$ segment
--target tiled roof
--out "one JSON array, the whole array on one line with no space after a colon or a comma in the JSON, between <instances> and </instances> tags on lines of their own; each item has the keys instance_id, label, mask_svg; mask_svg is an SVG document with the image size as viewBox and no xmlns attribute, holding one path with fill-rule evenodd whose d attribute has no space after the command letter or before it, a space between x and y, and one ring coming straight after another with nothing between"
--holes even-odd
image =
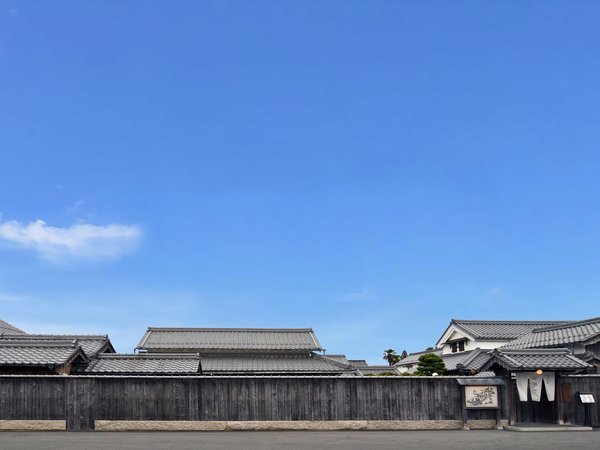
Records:
<instances>
[{"instance_id":1,"label":"tiled roof","mask_svg":"<svg viewBox=\"0 0 600 450\"><path fill-rule=\"evenodd\" d=\"M526 348L555 347L593 340L600 340L600 317L582 321L572 322L558 326L553 326L538 328L503 346L509 348L521 349Z\"/></svg>"},{"instance_id":2,"label":"tiled roof","mask_svg":"<svg viewBox=\"0 0 600 450\"><path fill-rule=\"evenodd\" d=\"M475 320L464 320L452 319L450 326L454 325L468 334L478 339L502 340L509 339L515 339L524 334L528 333L537 328L565 324L570 321L497 321Z\"/></svg>"},{"instance_id":3,"label":"tiled roof","mask_svg":"<svg viewBox=\"0 0 600 450\"><path fill-rule=\"evenodd\" d=\"M489 350L482 350L478 348L473 350L464 352L442 355L442 357L448 371L479 371L484 364L490 359Z\"/></svg>"},{"instance_id":4,"label":"tiled roof","mask_svg":"<svg viewBox=\"0 0 600 450\"><path fill-rule=\"evenodd\" d=\"M474 377L479 378L485 378L496 377L496 376L495 372L491 371L485 371L483 372L478 372L478 373L474 375Z\"/></svg>"},{"instance_id":5,"label":"tiled roof","mask_svg":"<svg viewBox=\"0 0 600 450\"><path fill-rule=\"evenodd\" d=\"M467 370L471 369L478 370L484 362L490 358L478 348L470 351L445 354L442 354L442 350L438 349L430 351L425 351L413 353L408 356L395 365L398 367L417 365L418 361L421 356L425 354L435 354L442 357L447 370L452 371L460 369L463 370Z\"/></svg>"},{"instance_id":6,"label":"tiled roof","mask_svg":"<svg viewBox=\"0 0 600 450\"><path fill-rule=\"evenodd\" d=\"M519 371L543 369L544 370L574 370L592 367L583 361L571 355L568 349L531 349L515 350L498 348L488 353L490 359L483 365L482 370L486 370L496 363L509 370L515 370Z\"/></svg>"},{"instance_id":7,"label":"tiled roof","mask_svg":"<svg viewBox=\"0 0 600 450\"><path fill-rule=\"evenodd\" d=\"M92 360L84 372L90 374L109 374L148 375L152 374L171 375L198 375L200 367L200 359L198 355L188 354L147 354L100 354Z\"/></svg>"},{"instance_id":8,"label":"tiled roof","mask_svg":"<svg viewBox=\"0 0 600 450\"><path fill-rule=\"evenodd\" d=\"M26 333L13 325L6 322L0 319L0 334L24 334Z\"/></svg>"},{"instance_id":9,"label":"tiled roof","mask_svg":"<svg viewBox=\"0 0 600 450\"><path fill-rule=\"evenodd\" d=\"M165 351L174 350L179 351L206 352L215 351L219 352L228 351L306 351L306 352L323 350L312 329L230 329L208 328L149 328L139 343L137 348L141 350L154 351Z\"/></svg>"},{"instance_id":10,"label":"tiled roof","mask_svg":"<svg viewBox=\"0 0 600 450\"><path fill-rule=\"evenodd\" d=\"M258 355L246 354L242 355L230 354L222 354L220 355L201 355L201 365L203 374L325 374L339 374L351 371L351 367L318 355Z\"/></svg>"},{"instance_id":11,"label":"tiled roof","mask_svg":"<svg viewBox=\"0 0 600 450\"><path fill-rule=\"evenodd\" d=\"M356 367L367 367L368 365L367 361L365 360L348 360L348 363L353 366Z\"/></svg>"},{"instance_id":12,"label":"tiled roof","mask_svg":"<svg viewBox=\"0 0 600 450\"><path fill-rule=\"evenodd\" d=\"M330 355L322 355L323 358L327 358L332 360L346 365L350 365L350 363L346 356L342 354L338 355L334 355L328 354Z\"/></svg>"},{"instance_id":13,"label":"tiled roof","mask_svg":"<svg viewBox=\"0 0 600 450\"><path fill-rule=\"evenodd\" d=\"M401 360L397 363L395 365L399 367L404 366L408 366L412 365L417 364L419 359L422 355L431 353L436 354L442 356L442 349L436 349L434 350L428 350L419 352L415 352L410 354L405 358Z\"/></svg>"},{"instance_id":14,"label":"tiled roof","mask_svg":"<svg viewBox=\"0 0 600 450\"><path fill-rule=\"evenodd\" d=\"M375 376L384 373L393 373L399 375L401 374L395 366L383 365L372 365L374 366L362 367L357 368L358 373L363 376L367 375L371 375Z\"/></svg>"},{"instance_id":15,"label":"tiled roof","mask_svg":"<svg viewBox=\"0 0 600 450\"><path fill-rule=\"evenodd\" d=\"M447 370L451 371L457 369L457 365L463 365L466 369L465 363L467 363L476 356L481 353L481 349L476 349L476 350L461 352L447 354L441 355Z\"/></svg>"},{"instance_id":16,"label":"tiled roof","mask_svg":"<svg viewBox=\"0 0 600 450\"><path fill-rule=\"evenodd\" d=\"M466 369L472 369L480 371L483 366L489 361L489 352L485 351L482 351L478 354L473 356L473 358L469 360L464 362L463 364Z\"/></svg>"},{"instance_id":17,"label":"tiled roof","mask_svg":"<svg viewBox=\"0 0 600 450\"><path fill-rule=\"evenodd\" d=\"M73 360L79 355L85 357L79 345L73 341L57 341L53 342L43 341L33 341L20 341L2 342L0 345L0 365L18 365L41 366L60 366L68 363Z\"/></svg>"},{"instance_id":18,"label":"tiled roof","mask_svg":"<svg viewBox=\"0 0 600 450\"><path fill-rule=\"evenodd\" d=\"M115 351L106 335L34 335L30 334L16 335L17 334L10 335L6 334L4 335L0 335L0 346L4 342L12 341L16 342L35 341L45 342L68 341L77 341L87 356L91 358L101 351L108 350L110 353Z\"/></svg>"}]
</instances>

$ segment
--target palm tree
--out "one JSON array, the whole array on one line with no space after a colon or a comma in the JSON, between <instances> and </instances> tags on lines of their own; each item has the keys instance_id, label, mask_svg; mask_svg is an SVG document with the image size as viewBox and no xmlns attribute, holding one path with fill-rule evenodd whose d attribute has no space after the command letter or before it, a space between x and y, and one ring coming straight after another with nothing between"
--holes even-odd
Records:
<instances>
[{"instance_id":1,"label":"palm tree","mask_svg":"<svg viewBox=\"0 0 600 450\"><path fill-rule=\"evenodd\" d=\"M396 351L392 349L388 349L384 351L383 359L387 360L389 365L391 366L400 361L400 357L396 352Z\"/></svg>"}]
</instances>

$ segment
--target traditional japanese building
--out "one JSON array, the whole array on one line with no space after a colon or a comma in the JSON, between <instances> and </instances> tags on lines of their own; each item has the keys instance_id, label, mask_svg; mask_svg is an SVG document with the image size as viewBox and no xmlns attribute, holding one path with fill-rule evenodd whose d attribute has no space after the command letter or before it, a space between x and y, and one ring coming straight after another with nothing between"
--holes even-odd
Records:
<instances>
[{"instance_id":1,"label":"traditional japanese building","mask_svg":"<svg viewBox=\"0 0 600 450\"><path fill-rule=\"evenodd\" d=\"M208 375L330 375L338 376L355 374L354 368L343 355L323 355L324 349L312 329L290 329L286 328L270 329L242 328L158 328L150 327L140 341L136 349L141 354L199 354L201 374Z\"/></svg>"},{"instance_id":2,"label":"traditional japanese building","mask_svg":"<svg viewBox=\"0 0 600 450\"><path fill-rule=\"evenodd\" d=\"M85 367L91 359L102 353L114 353L114 349L107 335L54 335L28 334L19 328L0 320L0 374L71 374Z\"/></svg>"}]
</instances>

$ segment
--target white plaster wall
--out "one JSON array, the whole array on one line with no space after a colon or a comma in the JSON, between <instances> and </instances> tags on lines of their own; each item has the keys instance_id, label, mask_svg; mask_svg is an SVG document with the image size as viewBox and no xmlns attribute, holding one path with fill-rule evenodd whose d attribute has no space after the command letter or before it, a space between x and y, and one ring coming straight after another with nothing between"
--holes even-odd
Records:
<instances>
[{"instance_id":1,"label":"white plaster wall","mask_svg":"<svg viewBox=\"0 0 600 450\"><path fill-rule=\"evenodd\" d=\"M502 346L510 342L509 340L497 341L486 341L470 340L465 343L465 351L473 350L477 348L484 349L494 349ZM444 354L452 354L451 344L444 344L442 352Z\"/></svg>"}]
</instances>

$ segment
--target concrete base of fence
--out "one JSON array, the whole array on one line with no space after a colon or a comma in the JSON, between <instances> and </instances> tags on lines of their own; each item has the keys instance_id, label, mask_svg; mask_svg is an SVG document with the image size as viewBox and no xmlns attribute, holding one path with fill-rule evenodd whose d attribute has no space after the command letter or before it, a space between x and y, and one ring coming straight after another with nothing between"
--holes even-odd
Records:
<instances>
[{"instance_id":1,"label":"concrete base of fence","mask_svg":"<svg viewBox=\"0 0 600 450\"><path fill-rule=\"evenodd\" d=\"M0 431L66 431L66 420L0 420Z\"/></svg>"},{"instance_id":2,"label":"concrete base of fence","mask_svg":"<svg viewBox=\"0 0 600 450\"><path fill-rule=\"evenodd\" d=\"M462 430L462 422L458 420L413 420L403 421L389 420L317 421L117 421L95 420L95 431L325 431L348 430L378 430L382 431L395 430ZM471 429L496 429L496 422L492 420L470 420L467 425Z\"/></svg>"}]
</instances>

